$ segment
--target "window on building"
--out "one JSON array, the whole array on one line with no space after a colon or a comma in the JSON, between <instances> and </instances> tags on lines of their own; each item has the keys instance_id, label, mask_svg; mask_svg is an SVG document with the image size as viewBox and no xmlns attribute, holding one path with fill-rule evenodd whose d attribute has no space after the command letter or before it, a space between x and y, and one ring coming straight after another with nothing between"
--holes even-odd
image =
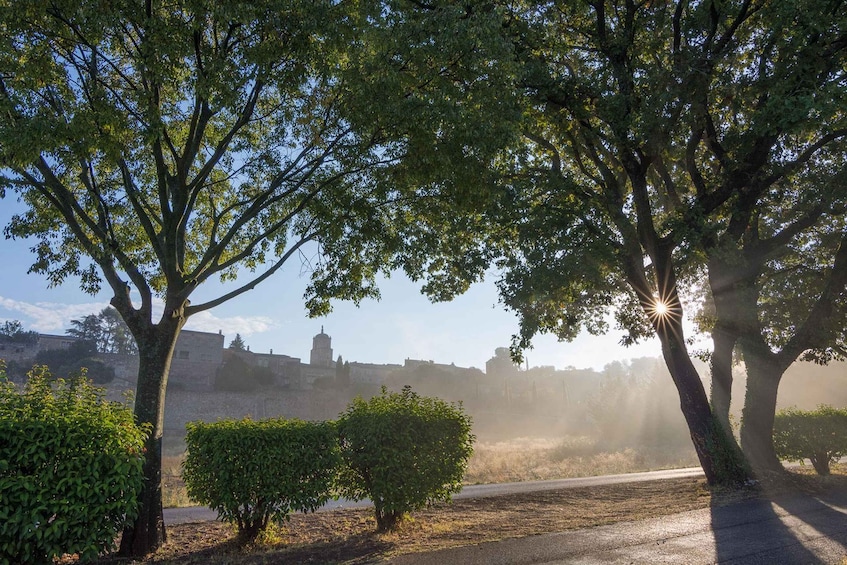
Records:
<instances>
[{"instance_id":1,"label":"window on building","mask_svg":"<svg viewBox=\"0 0 847 565\"><path fill-rule=\"evenodd\" d=\"M189 359L189 351L185 350L180 350L178 353L178 358L181 359Z\"/></svg>"}]
</instances>

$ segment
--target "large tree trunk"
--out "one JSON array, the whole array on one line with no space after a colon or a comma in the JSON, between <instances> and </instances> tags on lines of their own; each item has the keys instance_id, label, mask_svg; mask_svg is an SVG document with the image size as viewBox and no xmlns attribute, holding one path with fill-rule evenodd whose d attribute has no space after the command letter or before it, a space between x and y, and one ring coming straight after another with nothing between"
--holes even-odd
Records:
<instances>
[{"instance_id":1,"label":"large tree trunk","mask_svg":"<svg viewBox=\"0 0 847 565\"><path fill-rule=\"evenodd\" d=\"M124 529L120 546L120 555L131 557L141 557L153 552L167 540L163 517L161 478L162 448L165 396L169 370L177 337L182 325L180 319L168 319L164 318L159 324L151 326L142 339L137 338L139 351L139 369L135 403L135 415L138 422L150 424L151 431L145 445L144 483L140 497L140 509L138 517L132 525Z\"/></svg>"},{"instance_id":2,"label":"large tree trunk","mask_svg":"<svg viewBox=\"0 0 847 565\"><path fill-rule=\"evenodd\" d=\"M742 483L750 478L742 455L735 444L729 440L720 423L712 412L703 384L688 355L679 320L672 320L670 316L666 323L657 329L662 345L663 355L679 394L681 410L685 418L696 453L709 485L732 485Z\"/></svg>"},{"instance_id":3,"label":"large tree trunk","mask_svg":"<svg viewBox=\"0 0 847 565\"><path fill-rule=\"evenodd\" d=\"M654 245L651 255L654 265L658 296L653 296L634 253L627 269L628 279L662 344L663 356L679 395L681 410L688 426L691 439L709 485L736 485L750 479L749 471L743 455L734 441L730 441L719 420L714 416L702 382L689 356L682 325L683 311L677 288L676 277L672 263L673 242L663 241ZM656 300L665 305L664 312L656 311Z\"/></svg>"},{"instance_id":4,"label":"large tree trunk","mask_svg":"<svg viewBox=\"0 0 847 565\"><path fill-rule=\"evenodd\" d=\"M761 347L747 345L742 341L742 351L747 369L747 387L740 434L742 448L755 473L783 471L782 465L775 453L773 441L773 430L779 384L787 366L779 361L775 355L769 351L760 351Z\"/></svg>"}]
</instances>

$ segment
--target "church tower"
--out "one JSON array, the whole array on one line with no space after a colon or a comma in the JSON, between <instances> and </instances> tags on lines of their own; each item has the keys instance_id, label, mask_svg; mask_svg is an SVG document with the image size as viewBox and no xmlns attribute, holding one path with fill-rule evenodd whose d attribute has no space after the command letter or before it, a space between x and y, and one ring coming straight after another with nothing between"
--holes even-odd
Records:
<instances>
[{"instance_id":1,"label":"church tower","mask_svg":"<svg viewBox=\"0 0 847 565\"><path fill-rule=\"evenodd\" d=\"M310 356L310 364L314 366L329 367L333 367L333 351L331 345L331 337L324 333L324 329L322 325L320 333L313 337L313 345Z\"/></svg>"}]
</instances>

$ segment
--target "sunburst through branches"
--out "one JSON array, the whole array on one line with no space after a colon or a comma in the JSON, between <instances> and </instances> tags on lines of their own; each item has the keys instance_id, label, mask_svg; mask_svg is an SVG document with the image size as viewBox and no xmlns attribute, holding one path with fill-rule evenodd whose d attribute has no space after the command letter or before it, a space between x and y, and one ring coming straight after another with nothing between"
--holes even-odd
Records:
<instances>
[{"instance_id":1,"label":"sunburst through branches","mask_svg":"<svg viewBox=\"0 0 847 565\"><path fill-rule=\"evenodd\" d=\"M654 326L658 327L667 325L674 321L678 321L681 316L681 311L679 301L673 298L668 298L664 299L660 297L655 297L652 301L652 305L648 308L647 313Z\"/></svg>"}]
</instances>

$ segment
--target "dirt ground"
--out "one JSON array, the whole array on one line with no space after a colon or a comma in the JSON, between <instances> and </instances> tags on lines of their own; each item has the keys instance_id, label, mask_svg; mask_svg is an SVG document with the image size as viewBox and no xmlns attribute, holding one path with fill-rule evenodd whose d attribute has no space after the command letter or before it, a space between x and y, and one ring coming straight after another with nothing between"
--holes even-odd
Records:
<instances>
[{"instance_id":1,"label":"dirt ground","mask_svg":"<svg viewBox=\"0 0 847 565\"><path fill-rule=\"evenodd\" d=\"M393 555L528 536L659 516L715 505L723 505L745 498L764 496L788 489L810 492L837 488L847 490L847 465L836 466L831 477L816 477L807 468L792 472L788 478L738 490L709 489L702 479L681 479L542 492L455 501L413 513L397 532L377 535L370 509L343 509L304 515L294 515L288 523L270 533L260 542L247 547L238 547L232 527L218 522L195 523L170 527L168 543L147 560L131 563L184 564L280 564L301 563L358 565L378 562ZM112 558L103 558L99 565L112 565L129 562Z\"/></svg>"}]
</instances>

